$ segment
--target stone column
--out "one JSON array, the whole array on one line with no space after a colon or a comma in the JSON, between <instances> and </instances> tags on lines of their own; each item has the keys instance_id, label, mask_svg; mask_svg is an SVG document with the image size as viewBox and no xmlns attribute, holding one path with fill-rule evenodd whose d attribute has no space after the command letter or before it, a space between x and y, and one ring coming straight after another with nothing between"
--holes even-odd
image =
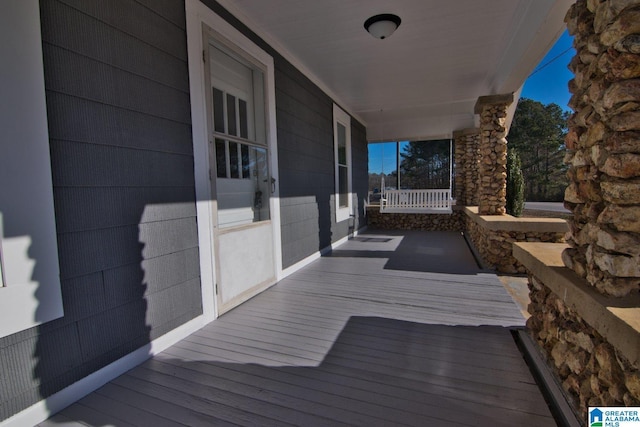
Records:
<instances>
[{"instance_id":1,"label":"stone column","mask_svg":"<svg viewBox=\"0 0 640 427\"><path fill-rule=\"evenodd\" d=\"M467 190L466 197L467 195L466 205L471 206L478 206L479 167L481 159L480 150L480 129L474 128L471 133L466 135L466 155L467 159L465 173L465 183Z\"/></svg>"},{"instance_id":2,"label":"stone column","mask_svg":"<svg viewBox=\"0 0 640 427\"><path fill-rule=\"evenodd\" d=\"M479 97L475 107L475 113L480 115L480 151L481 161L479 165L479 174L478 203L480 215L502 215L506 213L506 165L507 143L506 137L507 131L506 126L507 108L513 101L513 94L487 96Z\"/></svg>"},{"instance_id":3,"label":"stone column","mask_svg":"<svg viewBox=\"0 0 640 427\"><path fill-rule=\"evenodd\" d=\"M477 206L478 202L477 192L478 182L478 166L480 161L479 142L479 129L475 128L471 128L454 132L453 136L455 143L456 181L456 200L458 205Z\"/></svg>"},{"instance_id":4,"label":"stone column","mask_svg":"<svg viewBox=\"0 0 640 427\"><path fill-rule=\"evenodd\" d=\"M640 33L640 0L579 0L572 7L565 18L570 34L574 36L574 46L577 52L569 66L576 77L568 84L572 95L569 105L575 112L569 120L569 131L566 138L569 185L565 193L565 204L573 213L567 240L571 247L563 253L563 262L602 293L622 297L640 288Z\"/></svg>"},{"instance_id":5,"label":"stone column","mask_svg":"<svg viewBox=\"0 0 640 427\"><path fill-rule=\"evenodd\" d=\"M460 133L460 131L453 132L454 148L454 166L455 170L454 183L454 192L453 196L457 205L464 205L466 200L466 189L464 186L464 172L466 160L465 158L466 144L466 140Z\"/></svg>"}]
</instances>

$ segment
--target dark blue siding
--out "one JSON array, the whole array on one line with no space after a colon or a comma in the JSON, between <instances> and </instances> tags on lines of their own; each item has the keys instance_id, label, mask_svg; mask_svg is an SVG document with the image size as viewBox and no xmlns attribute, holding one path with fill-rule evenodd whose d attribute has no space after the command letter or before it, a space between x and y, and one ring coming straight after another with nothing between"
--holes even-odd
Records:
<instances>
[{"instance_id":1,"label":"dark blue siding","mask_svg":"<svg viewBox=\"0 0 640 427\"><path fill-rule=\"evenodd\" d=\"M41 14L46 93L60 267L65 317L47 324L0 339L0 421L114 361L202 313L197 234L184 7L183 1L167 0L41 0Z\"/></svg>"},{"instance_id":2,"label":"dark blue siding","mask_svg":"<svg viewBox=\"0 0 640 427\"><path fill-rule=\"evenodd\" d=\"M0 421L10 416L137 349L202 313L201 302L184 6L182 0L40 0L44 65L59 253L65 318L0 339ZM283 264L285 268L348 235L348 221L336 225L333 204L334 185L332 99L257 36L212 0L201 0L275 58L278 150L282 218ZM365 127L352 120L353 180L358 202L356 228L363 223L362 204L367 192L367 151Z\"/></svg>"}]
</instances>

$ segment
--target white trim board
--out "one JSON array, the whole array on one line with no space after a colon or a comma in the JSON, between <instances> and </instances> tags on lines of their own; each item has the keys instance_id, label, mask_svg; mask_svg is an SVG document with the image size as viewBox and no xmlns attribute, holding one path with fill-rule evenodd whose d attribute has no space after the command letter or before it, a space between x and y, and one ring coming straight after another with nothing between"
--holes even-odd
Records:
<instances>
[{"instance_id":1,"label":"white trim board","mask_svg":"<svg viewBox=\"0 0 640 427\"><path fill-rule=\"evenodd\" d=\"M44 421L53 415L81 399L88 394L96 390L105 384L144 362L155 355L160 353L198 330L208 323L205 316L199 316L133 352L117 360L45 399L42 400L0 423L0 427L21 427L35 425Z\"/></svg>"},{"instance_id":2,"label":"white trim board","mask_svg":"<svg viewBox=\"0 0 640 427\"><path fill-rule=\"evenodd\" d=\"M46 105L39 4L37 0L13 0L3 2L0 17L0 56L4 60L0 71L0 124L3 139L0 145L0 231L0 260L3 264L0 288L0 337L4 337L62 317L64 313L60 278Z\"/></svg>"},{"instance_id":3,"label":"white trim board","mask_svg":"<svg viewBox=\"0 0 640 427\"><path fill-rule=\"evenodd\" d=\"M349 240L349 236L346 236L326 247L310 255L298 262L287 268L283 270L283 274L282 279L287 277L304 268L316 260L329 253L333 250L344 244ZM353 236L357 236L367 230L367 225L358 230L354 231Z\"/></svg>"},{"instance_id":4,"label":"white trim board","mask_svg":"<svg viewBox=\"0 0 640 427\"><path fill-rule=\"evenodd\" d=\"M214 232L212 222L214 205L211 200L210 158L208 145L206 92L202 52L205 47L203 40L203 26L209 27L227 41L265 67L265 80L267 140L271 154L270 159L271 175L278 183L277 138L275 96L275 75L273 58L222 18L198 0L185 0L187 31L187 43L194 157L194 172L197 201L196 205L200 259L203 310L205 317L211 321L219 315L216 304L215 287L216 282ZM270 197L270 209L273 228L275 267L276 265L276 281L282 277L282 272L279 188L276 184L275 192Z\"/></svg>"},{"instance_id":5,"label":"white trim board","mask_svg":"<svg viewBox=\"0 0 640 427\"><path fill-rule=\"evenodd\" d=\"M200 329L211 321L207 316L201 315L158 338L147 345L117 360L47 398L42 400L17 414L1 422L0 427L21 427L40 423L121 375L172 346ZM342 245L348 241L349 235L339 240L282 271L280 280L285 278L309 265L316 260ZM354 232L354 237L366 231L366 226Z\"/></svg>"}]
</instances>

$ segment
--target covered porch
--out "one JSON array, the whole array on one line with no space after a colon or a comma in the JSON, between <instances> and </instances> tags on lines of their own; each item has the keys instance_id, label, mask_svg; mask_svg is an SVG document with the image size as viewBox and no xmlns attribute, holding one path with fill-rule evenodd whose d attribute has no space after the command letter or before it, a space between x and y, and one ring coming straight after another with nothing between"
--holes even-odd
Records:
<instances>
[{"instance_id":1,"label":"covered porch","mask_svg":"<svg viewBox=\"0 0 640 427\"><path fill-rule=\"evenodd\" d=\"M101 1L23 0L3 4L5 61L16 64L1 81L10 94L1 124L11 131L2 147L2 248L3 268L2 297L0 344L0 425L35 425L53 415L44 425L378 424L547 425L552 420L509 333L524 321L495 276L476 268L459 234L464 229L486 260L500 271L529 273L531 306L528 328L583 421L590 406L640 406L640 253L638 37L636 2L552 0L414 1L393 4L402 25L388 41L372 37L362 24L387 9L385 2L196 0L158 2L135 0ZM571 182L564 197L573 219L530 229L504 215L507 133L522 83L565 27L575 36L570 129L566 142ZM367 234L338 245L373 220L365 214L368 141L445 139L454 140L456 205L450 214L434 214L419 228L458 231L438 234ZM217 180L237 179L256 223L218 232L227 189ZM262 185L255 192L242 185L252 155L270 159L270 176L248 170L248 179ZM231 90L232 76L215 73L227 55L244 77ZM248 287L239 290L225 280L237 271L265 273L234 282ZM259 118L243 136L246 103ZM15 50L13 40L30 41ZM255 295L236 310L221 314Z\"/></svg>"},{"instance_id":2,"label":"covered porch","mask_svg":"<svg viewBox=\"0 0 640 427\"><path fill-rule=\"evenodd\" d=\"M458 425L535 426L556 424L550 411L511 333L525 325L520 311L495 274L480 269L459 232L364 232L173 346L79 401L39 426L114 425L421 425L454 426Z\"/></svg>"}]
</instances>

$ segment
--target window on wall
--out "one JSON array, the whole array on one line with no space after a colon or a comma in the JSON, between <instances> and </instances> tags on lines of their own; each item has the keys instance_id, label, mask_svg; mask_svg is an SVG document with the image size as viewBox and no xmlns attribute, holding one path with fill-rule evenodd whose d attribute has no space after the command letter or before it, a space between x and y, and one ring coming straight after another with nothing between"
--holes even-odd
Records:
<instances>
[{"instance_id":1,"label":"window on wall","mask_svg":"<svg viewBox=\"0 0 640 427\"><path fill-rule=\"evenodd\" d=\"M351 135L350 116L338 106L334 104L333 110L334 128L335 182L335 203L336 221L340 222L349 218L352 213L352 190L351 173L352 169L351 162Z\"/></svg>"}]
</instances>

